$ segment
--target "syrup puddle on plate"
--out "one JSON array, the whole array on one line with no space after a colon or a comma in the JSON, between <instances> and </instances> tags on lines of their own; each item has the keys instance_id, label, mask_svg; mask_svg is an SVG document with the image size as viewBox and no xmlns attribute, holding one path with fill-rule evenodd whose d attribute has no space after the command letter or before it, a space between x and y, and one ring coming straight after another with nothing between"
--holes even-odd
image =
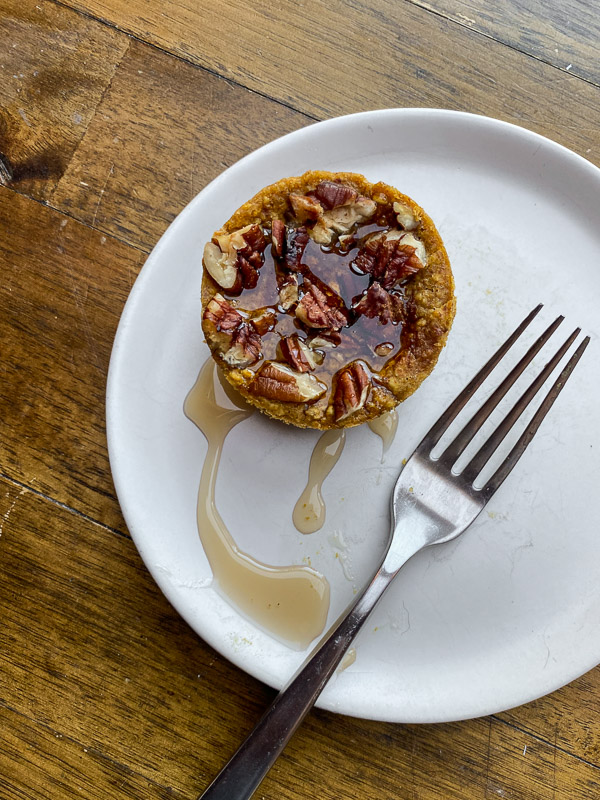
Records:
<instances>
[{"instance_id":1,"label":"syrup puddle on plate","mask_svg":"<svg viewBox=\"0 0 600 800\"><path fill-rule=\"evenodd\" d=\"M224 381L220 382L214 361L210 357L202 368L195 384L185 400L184 409L186 415L201 431L207 439L208 449L203 466L198 495L197 510L198 528L203 547L213 573L213 579L220 590L241 612L278 637L300 648L305 648L324 628L329 606L329 584L325 577L311 568L303 566L276 567L267 565L240 551L216 508L215 487L219 464L225 438L234 426L251 415L253 411Z\"/></svg>"}]
</instances>

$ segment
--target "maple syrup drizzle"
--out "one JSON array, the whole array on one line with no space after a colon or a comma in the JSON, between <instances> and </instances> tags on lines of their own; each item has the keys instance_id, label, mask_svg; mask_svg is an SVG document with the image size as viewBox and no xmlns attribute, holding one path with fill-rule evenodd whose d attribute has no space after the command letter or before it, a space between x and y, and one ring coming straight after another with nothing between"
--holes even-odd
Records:
<instances>
[{"instance_id":1,"label":"maple syrup drizzle","mask_svg":"<svg viewBox=\"0 0 600 800\"><path fill-rule=\"evenodd\" d=\"M326 515L326 509L321 490L323 483L341 456L346 440L346 430L328 430L321 435L315 446L311 457L307 484L295 506L292 517L295 527L303 534L313 533L322 528Z\"/></svg>"},{"instance_id":2,"label":"maple syrup drizzle","mask_svg":"<svg viewBox=\"0 0 600 800\"><path fill-rule=\"evenodd\" d=\"M198 528L203 547L212 570L215 585L241 612L278 637L300 648L306 647L324 629L329 605L329 584L325 577L311 568L303 566L276 567L267 565L253 558L239 549L218 512L215 501L215 488L219 464L225 438L233 427L251 415L253 411L220 376L213 361L210 357L202 368L195 384L186 398L184 406L185 414L201 431L207 439L208 449L203 466L198 495L197 510Z\"/></svg>"},{"instance_id":3,"label":"maple syrup drizzle","mask_svg":"<svg viewBox=\"0 0 600 800\"><path fill-rule=\"evenodd\" d=\"M397 430L398 422L398 414L396 408L383 414L379 417L368 421L368 425L372 432L379 436L382 440L382 461L386 453L394 439Z\"/></svg>"}]
</instances>

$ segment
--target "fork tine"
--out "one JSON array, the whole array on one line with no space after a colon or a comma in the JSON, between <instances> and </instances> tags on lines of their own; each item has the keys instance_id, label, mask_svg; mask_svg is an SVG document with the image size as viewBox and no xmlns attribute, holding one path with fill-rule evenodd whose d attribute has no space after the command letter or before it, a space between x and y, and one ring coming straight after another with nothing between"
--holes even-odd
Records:
<instances>
[{"instance_id":1,"label":"fork tine","mask_svg":"<svg viewBox=\"0 0 600 800\"><path fill-rule=\"evenodd\" d=\"M439 461L441 465L451 467L462 453L499 403L564 319L563 315L559 316L530 347L524 355L490 396L475 413L440 456Z\"/></svg>"},{"instance_id":2,"label":"fork tine","mask_svg":"<svg viewBox=\"0 0 600 800\"><path fill-rule=\"evenodd\" d=\"M485 494L486 501L493 495L511 471L525 451L554 402L570 376L590 341L590 337L586 336L566 365L555 382L523 433L507 457L481 491Z\"/></svg>"},{"instance_id":3,"label":"fork tine","mask_svg":"<svg viewBox=\"0 0 600 800\"><path fill-rule=\"evenodd\" d=\"M539 312L544 304L540 304L529 313L529 314L460 393L434 424L417 447L418 452L427 452L433 449L445 431L476 391Z\"/></svg>"},{"instance_id":4,"label":"fork tine","mask_svg":"<svg viewBox=\"0 0 600 800\"><path fill-rule=\"evenodd\" d=\"M578 327L571 334L521 396L501 422L476 453L462 472L462 476L467 482L472 483L523 412L569 349L581 331Z\"/></svg>"}]
</instances>

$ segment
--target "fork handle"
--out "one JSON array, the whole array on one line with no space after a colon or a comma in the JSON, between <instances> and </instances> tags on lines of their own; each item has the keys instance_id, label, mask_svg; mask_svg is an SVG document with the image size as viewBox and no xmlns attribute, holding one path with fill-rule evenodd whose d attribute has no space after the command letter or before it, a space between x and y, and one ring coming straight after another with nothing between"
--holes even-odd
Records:
<instances>
[{"instance_id":1,"label":"fork handle","mask_svg":"<svg viewBox=\"0 0 600 800\"><path fill-rule=\"evenodd\" d=\"M288 684L277 696L247 738L198 800L248 800L256 789L315 702L342 659L356 635L400 568L421 546L402 554L403 558L394 557L390 571L386 567L387 560L374 576L364 591L346 613L344 617L333 626Z\"/></svg>"}]
</instances>

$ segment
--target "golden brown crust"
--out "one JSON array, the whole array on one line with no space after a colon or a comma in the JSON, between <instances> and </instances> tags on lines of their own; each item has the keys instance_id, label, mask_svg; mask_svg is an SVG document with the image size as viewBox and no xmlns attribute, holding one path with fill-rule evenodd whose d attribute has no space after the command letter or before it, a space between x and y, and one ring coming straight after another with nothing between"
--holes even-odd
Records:
<instances>
[{"instance_id":1,"label":"golden brown crust","mask_svg":"<svg viewBox=\"0 0 600 800\"><path fill-rule=\"evenodd\" d=\"M223 362L222 355L207 336L213 354L231 384L251 403L268 415L295 426L325 429L358 425L392 409L413 393L432 370L446 341L455 313L454 283L445 247L431 219L413 200L396 189L383 183L372 184L359 174L310 171L301 176L286 178L264 188L238 209L223 226L222 231L229 234L252 223L270 227L272 219L282 219L290 214L289 195L310 193L323 181L337 181L353 188L361 195L374 200L378 207L390 207L397 201L410 210L418 223L416 231L426 250L428 263L406 282L405 291L411 322L403 327L400 350L388 359L376 374L365 405L354 413L336 422L332 400L335 391L336 377L332 381L331 391L312 404L279 402L252 394L247 388L254 378L256 372L251 369L236 369ZM202 284L202 305L204 310L213 297L222 290L205 269ZM335 359L335 350L327 353L327 358ZM338 370L347 365L340 362ZM243 307L243 294L239 304Z\"/></svg>"}]
</instances>

